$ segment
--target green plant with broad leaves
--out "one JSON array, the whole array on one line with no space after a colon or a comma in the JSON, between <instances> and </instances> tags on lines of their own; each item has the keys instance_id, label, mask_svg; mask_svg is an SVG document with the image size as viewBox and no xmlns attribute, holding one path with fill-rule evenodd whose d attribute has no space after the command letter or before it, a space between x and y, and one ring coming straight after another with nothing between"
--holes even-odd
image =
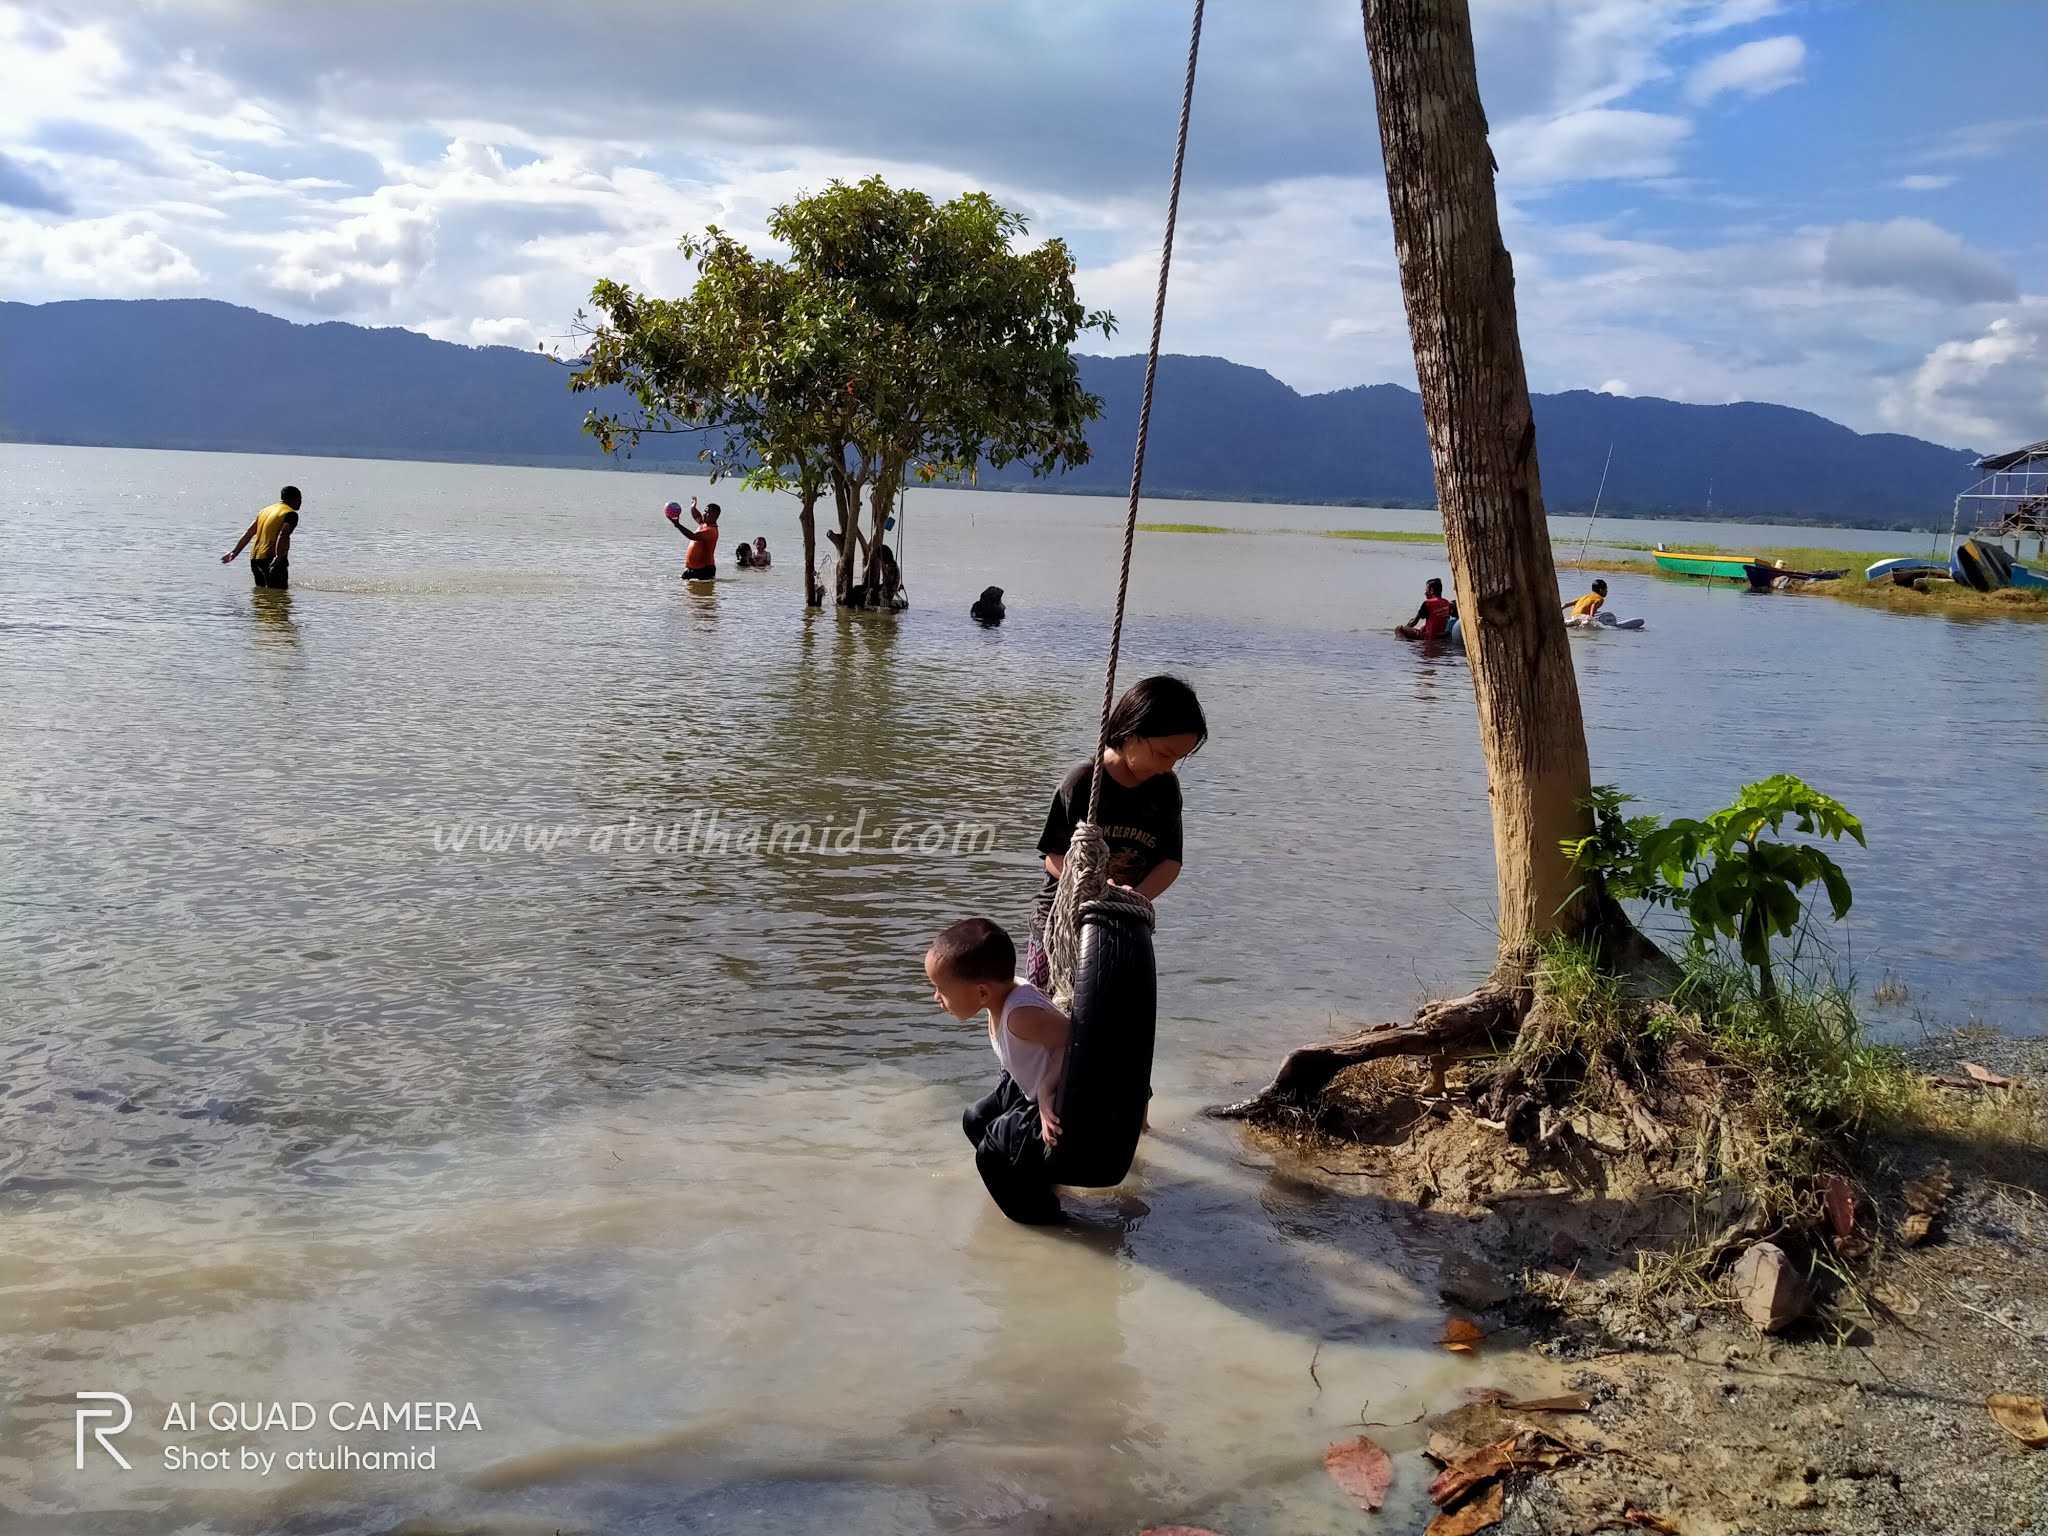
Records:
<instances>
[{"instance_id":1,"label":"green plant with broad leaves","mask_svg":"<svg viewBox=\"0 0 2048 1536\"><path fill-rule=\"evenodd\" d=\"M1850 911L1853 895L1846 875L1819 844L1784 840L1786 822L1799 834L1838 841L1845 836L1865 845L1863 826L1842 804L1792 775L1781 774L1744 786L1733 803L1702 820L1625 816L1630 799L1611 786L1596 787L1586 803L1594 818L1593 834L1561 844L1588 888L1608 897L1637 899L1673 908L1687 919L1699 944L1728 939L1756 974L1759 997L1769 1004L1779 995L1772 967L1771 941L1795 933L1805 913L1804 891L1819 885L1837 921Z\"/></svg>"}]
</instances>

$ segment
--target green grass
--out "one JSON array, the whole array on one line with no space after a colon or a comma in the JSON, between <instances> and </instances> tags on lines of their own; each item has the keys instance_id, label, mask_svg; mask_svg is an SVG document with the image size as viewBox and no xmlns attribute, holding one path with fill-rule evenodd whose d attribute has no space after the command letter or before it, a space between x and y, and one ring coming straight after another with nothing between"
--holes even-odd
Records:
<instances>
[{"instance_id":1,"label":"green grass","mask_svg":"<svg viewBox=\"0 0 2048 1536\"><path fill-rule=\"evenodd\" d=\"M1356 529L1336 530L1312 530L1290 529L1261 530L1192 523L1139 523L1140 531L1161 533L1231 534L1254 535L1264 533L1412 544L1442 544L1443 534L1436 532Z\"/></svg>"},{"instance_id":2,"label":"green grass","mask_svg":"<svg viewBox=\"0 0 2048 1536\"><path fill-rule=\"evenodd\" d=\"M1443 542L1443 535L1438 532L1348 529L1319 531L1318 536L1332 538L1381 542L1420 544L1435 544Z\"/></svg>"}]
</instances>

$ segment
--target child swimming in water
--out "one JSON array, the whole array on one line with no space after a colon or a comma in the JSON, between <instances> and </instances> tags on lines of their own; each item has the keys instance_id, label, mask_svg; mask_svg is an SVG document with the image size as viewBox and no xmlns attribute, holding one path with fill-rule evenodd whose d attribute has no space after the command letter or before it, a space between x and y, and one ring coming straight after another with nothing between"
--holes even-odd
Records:
<instances>
[{"instance_id":1,"label":"child swimming in water","mask_svg":"<svg viewBox=\"0 0 2048 1536\"><path fill-rule=\"evenodd\" d=\"M1104 775L1098 818L1109 847L1108 879L1155 900L1175 882L1182 870L1182 802L1175 768L1207 740L1206 719L1193 689L1178 677L1154 675L1131 687L1113 709L1100 761L1083 761L1066 775L1055 794L1038 845L1046 875L1035 904L1026 963L1025 979L1038 988L1051 984L1043 937L1075 826L1086 817L1094 773L1099 765Z\"/></svg>"},{"instance_id":2,"label":"child swimming in water","mask_svg":"<svg viewBox=\"0 0 2048 1536\"><path fill-rule=\"evenodd\" d=\"M1003 1070L994 1089L963 1113L962 1124L986 1187L1007 1216L1023 1224L1051 1224L1063 1219L1049 1169L1049 1154L1061 1134L1054 1104L1070 1032L1070 1021L1040 990L1015 976L1016 953L1013 941L1001 927L986 918L968 918L950 925L932 942L923 965L939 1007L963 1022L987 1012L989 1040Z\"/></svg>"},{"instance_id":3,"label":"child swimming in water","mask_svg":"<svg viewBox=\"0 0 2048 1536\"><path fill-rule=\"evenodd\" d=\"M1588 593L1573 601L1562 605L1568 623L1588 628L1596 623L1607 596L1608 586L1603 579L1594 579Z\"/></svg>"}]
</instances>

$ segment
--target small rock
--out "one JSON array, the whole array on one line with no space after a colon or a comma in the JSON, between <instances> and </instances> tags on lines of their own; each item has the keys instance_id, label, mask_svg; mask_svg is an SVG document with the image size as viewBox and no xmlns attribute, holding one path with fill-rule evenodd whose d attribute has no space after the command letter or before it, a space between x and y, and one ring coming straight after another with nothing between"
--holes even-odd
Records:
<instances>
[{"instance_id":1,"label":"small rock","mask_svg":"<svg viewBox=\"0 0 2048 1536\"><path fill-rule=\"evenodd\" d=\"M1671 1326L1678 1332L1684 1334L1692 1334L1699 1326L1699 1319L1695 1313L1685 1312L1679 1314L1673 1321Z\"/></svg>"},{"instance_id":2,"label":"small rock","mask_svg":"<svg viewBox=\"0 0 2048 1536\"><path fill-rule=\"evenodd\" d=\"M1463 1254L1453 1253L1445 1256L1439 1270L1439 1295L1444 1301L1476 1310L1483 1310L1501 1305L1515 1294L1514 1289L1500 1272Z\"/></svg>"},{"instance_id":3,"label":"small rock","mask_svg":"<svg viewBox=\"0 0 2048 1536\"><path fill-rule=\"evenodd\" d=\"M1785 1253L1773 1243L1761 1242L1752 1245L1738 1260L1731 1275L1731 1287L1746 1317L1763 1333L1779 1332L1802 1315L1806 1306L1805 1286Z\"/></svg>"}]
</instances>

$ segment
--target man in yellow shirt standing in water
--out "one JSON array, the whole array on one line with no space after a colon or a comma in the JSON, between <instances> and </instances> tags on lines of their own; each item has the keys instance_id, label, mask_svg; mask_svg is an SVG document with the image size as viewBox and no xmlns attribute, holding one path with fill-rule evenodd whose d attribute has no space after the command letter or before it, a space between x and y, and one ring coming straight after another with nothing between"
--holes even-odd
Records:
<instances>
[{"instance_id":1,"label":"man in yellow shirt standing in water","mask_svg":"<svg viewBox=\"0 0 2048 1536\"><path fill-rule=\"evenodd\" d=\"M278 501L262 509L231 551L220 558L223 565L232 563L245 546L249 548L250 566L255 587L285 589L288 585L288 549L292 529L296 527L302 498L298 487L287 485L281 489Z\"/></svg>"}]
</instances>

